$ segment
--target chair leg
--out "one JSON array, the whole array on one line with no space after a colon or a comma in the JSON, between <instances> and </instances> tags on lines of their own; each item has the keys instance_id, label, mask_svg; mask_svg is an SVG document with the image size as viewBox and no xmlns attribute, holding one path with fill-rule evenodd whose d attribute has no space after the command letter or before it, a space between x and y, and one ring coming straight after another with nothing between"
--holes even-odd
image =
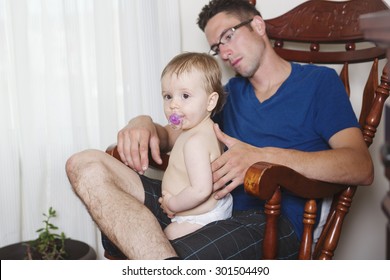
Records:
<instances>
[{"instance_id":1,"label":"chair leg","mask_svg":"<svg viewBox=\"0 0 390 280\"><path fill-rule=\"evenodd\" d=\"M279 217L281 212L281 193L280 188L277 188L272 197L266 202L264 211L266 215L266 219L267 221L264 235L263 248L263 259L276 259L277 254L278 238L277 226Z\"/></svg>"},{"instance_id":2,"label":"chair leg","mask_svg":"<svg viewBox=\"0 0 390 280\"><path fill-rule=\"evenodd\" d=\"M319 257L320 260L330 260L334 257L334 252L337 247L342 227L345 217L348 213L352 202L352 199L356 191L356 186L351 186L341 193L338 200L336 211L333 223L334 223L334 227L332 227L332 230L328 233L326 238L324 242L323 248Z\"/></svg>"},{"instance_id":3,"label":"chair leg","mask_svg":"<svg viewBox=\"0 0 390 280\"><path fill-rule=\"evenodd\" d=\"M316 220L317 204L315 200L308 200L305 205L305 207L303 219L303 231L301 243L300 247L299 256L298 258L302 260L307 260L311 259L312 246L313 242L313 235L314 225Z\"/></svg>"}]
</instances>

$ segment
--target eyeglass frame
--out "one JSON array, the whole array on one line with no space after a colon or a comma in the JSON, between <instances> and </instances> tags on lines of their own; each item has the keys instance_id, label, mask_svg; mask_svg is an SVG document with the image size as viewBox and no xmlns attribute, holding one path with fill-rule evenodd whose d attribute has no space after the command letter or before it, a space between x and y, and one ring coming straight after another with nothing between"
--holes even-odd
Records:
<instances>
[{"instance_id":1,"label":"eyeglass frame","mask_svg":"<svg viewBox=\"0 0 390 280\"><path fill-rule=\"evenodd\" d=\"M214 44L210 47L209 54L210 55L215 56L219 54L220 52L219 46L227 44L228 42L223 43L222 40L223 40L223 36L229 31L230 31L234 32L231 34L234 35L235 31L241 27L246 25L252 22L253 20L253 18L242 22L232 27L227 29L221 33L220 38L218 43Z\"/></svg>"}]
</instances>

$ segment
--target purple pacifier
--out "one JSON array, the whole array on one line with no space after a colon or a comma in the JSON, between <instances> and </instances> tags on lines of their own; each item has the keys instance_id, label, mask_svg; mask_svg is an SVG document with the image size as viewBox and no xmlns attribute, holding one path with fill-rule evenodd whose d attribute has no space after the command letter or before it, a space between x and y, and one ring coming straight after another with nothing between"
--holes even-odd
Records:
<instances>
[{"instance_id":1,"label":"purple pacifier","mask_svg":"<svg viewBox=\"0 0 390 280\"><path fill-rule=\"evenodd\" d=\"M182 117L179 115L175 113L174 112L171 116L170 114L168 121L169 121L169 125L174 129L180 129L182 122Z\"/></svg>"}]
</instances>

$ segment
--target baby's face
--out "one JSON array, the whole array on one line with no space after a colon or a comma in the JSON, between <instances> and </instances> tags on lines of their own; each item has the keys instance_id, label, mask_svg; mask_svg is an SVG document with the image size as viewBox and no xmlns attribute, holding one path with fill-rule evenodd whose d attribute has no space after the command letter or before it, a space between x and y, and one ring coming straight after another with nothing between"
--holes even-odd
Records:
<instances>
[{"instance_id":1,"label":"baby's face","mask_svg":"<svg viewBox=\"0 0 390 280\"><path fill-rule=\"evenodd\" d=\"M170 122L171 126L178 129L190 129L198 124L207 117L211 116L208 109L209 99L209 95L204 88L204 82L202 78L202 74L195 70L193 71L180 74L179 76L175 73L168 73L163 77L161 81L163 101L164 103L164 110L166 117Z\"/></svg>"}]
</instances>

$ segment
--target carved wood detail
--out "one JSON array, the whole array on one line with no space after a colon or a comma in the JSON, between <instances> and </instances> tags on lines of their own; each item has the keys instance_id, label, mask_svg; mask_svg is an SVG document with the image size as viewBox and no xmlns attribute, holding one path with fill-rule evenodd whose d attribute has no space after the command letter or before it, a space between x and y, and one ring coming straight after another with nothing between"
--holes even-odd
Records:
<instances>
[{"instance_id":1,"label":"carved wood detail","mask_svg":"<svg viewBox=\"0 0 390 280\"><path fill-rule=\"evenodd\" d=\"M287 13L277 18L267 20L267 32L270 38L276 39L281 38L292 41L311 40L319 42L327 41L352 40L350 41L361 40L363 36L359 28L359 16L363 14L387 9L386 5L380 0L353 0L340 2L324 1L319 5L316 1L310 1L306 2Z\"/></svg>"}]
</instances>

